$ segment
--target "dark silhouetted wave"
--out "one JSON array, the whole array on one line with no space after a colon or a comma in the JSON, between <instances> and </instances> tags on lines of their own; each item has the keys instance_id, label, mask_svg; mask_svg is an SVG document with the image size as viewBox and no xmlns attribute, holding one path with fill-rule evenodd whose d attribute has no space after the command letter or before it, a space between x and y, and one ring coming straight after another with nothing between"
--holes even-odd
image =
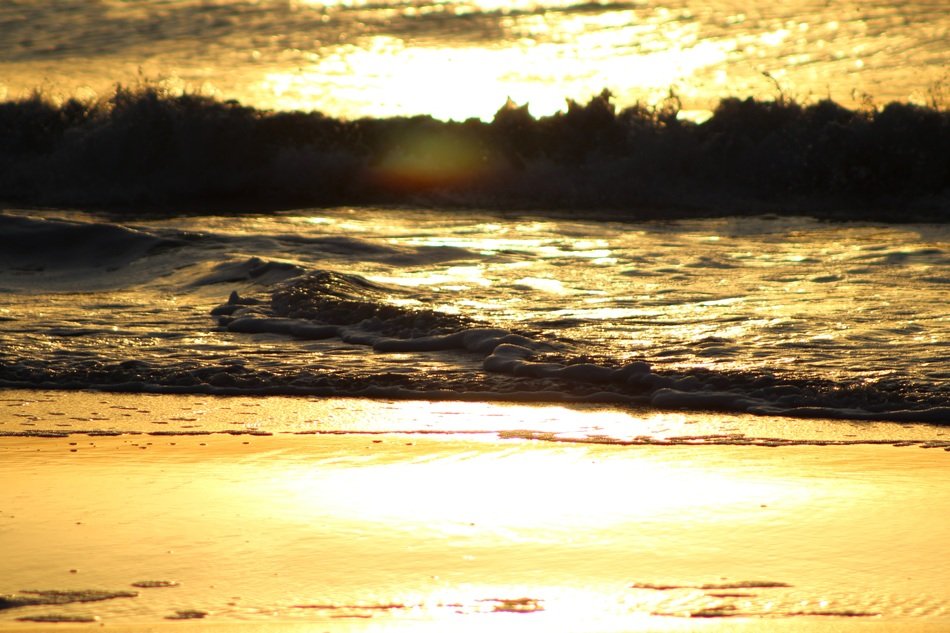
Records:
<instances>
[{"instance_id":1,"label":"dark silhouetted wave","mask_svg":"<svg viewBox=\"0 0 950 633\"><path fill-rule=\"evenodd\" d=\"M120 266L156 250L173 247L181 243L178 239L159 237L133 229L116 225L0 215L0 266L16 270L40 271L58 268L73 269L95 266Z\"/></svg>"},{"instance_id":2,"label":"dark silhouetted wave","mask_svg":"<svg viewBox=\"0 0 950 633\"><path fill-rule=\"evenodd\" d=\"M566 112L535 119L524 106L506 103L491 121L443 122L430 117L342 120L316 113L263 111L194 94L176 96L150 86L134 89L119 87L109 101L53 103L40 95L0 104L0 199L9 204L166 212L263 210L310 206L408 204L489 208L615 211L636 217L781 212L840 218L946 221L950 216L950 111L893 102L878 110L850 110L828 100L810 104L733 98L722 100L709 120L699 124L680 119L675 98L655 108L638 105L617 111L607 90L584 105L569 100Z\"/></svg>"}]
</instances>

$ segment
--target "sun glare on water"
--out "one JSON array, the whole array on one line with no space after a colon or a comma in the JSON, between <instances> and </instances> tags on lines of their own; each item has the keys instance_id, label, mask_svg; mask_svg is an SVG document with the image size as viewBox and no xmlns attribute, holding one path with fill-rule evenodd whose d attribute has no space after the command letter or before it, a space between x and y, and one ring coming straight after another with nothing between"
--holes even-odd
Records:
<instances>
[{"instance_id":1,"label":"sun glare on water","mask_svg":"<svg viewBox=\"0 0 950 633\"><path fill-rule=\"evenodd\" d=\"M633 79L634 88L621 89L620 102L629 103L640 100L656 102L674 85L690 78L696 71L724 62L730 46L721 43L698 41L696 25L671 25L640 20L633 10L609 11L595 16L551 11L516 17L506 4L500 25L509 40L504 43L483 42L460 46L454 43L419 42L388 35L373 35L312 56L309 63L292 70L271 70L259 82L260 92L272 95L274 108L287 109L315 109L354 117L367 116L378 117L425 114L441 119L461 121L472 117L489 120L508 98L519 104L528 103L534 116L546 116L565 110L565 97L584 100L616 84L618 77ZM481 11L502 10L489 2Z\"/></svg>"}]
</instances>

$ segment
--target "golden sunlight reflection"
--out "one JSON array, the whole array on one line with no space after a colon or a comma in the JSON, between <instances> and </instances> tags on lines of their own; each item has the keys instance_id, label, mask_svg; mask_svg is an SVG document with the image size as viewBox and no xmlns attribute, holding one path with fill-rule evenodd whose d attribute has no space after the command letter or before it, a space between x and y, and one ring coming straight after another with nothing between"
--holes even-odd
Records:
<instances>
[{"instance_id":1,"label":"golden sunlight reflection","mask_svg":"<svg viewBox=\"0 0 950 633\"><path fill-rule=\"evenodd\" d=\"M574 291L564 287L563 283L559 280L547 278L529 277L525 277L515 281L517 285L547 293L561 295L570 294Z\"/></svg>"},{"instance_id":2,"label":"golden sunlight reflection","mask_svg":"<svg viewBox=\"0 0 950 633\"><path fill-rule=\"evenodd\" d=\"M193 395L119 394L109 401L127 434L3 438L0 478L14 492L3 505L0 570L11 592L26 587L127 587L134 579L174 580L182 587L95 607L105 622L151 622L183 608L206 610L221 627L255 620L265 628L294 624L324 630L579 631L696 630L697 617L715 616L717 630L743 619L780 618L789 624L808 623L803 613L879 613L886 618L947 617L947 520L950 504L946 452L929 448L935 431L911 425L829 424L827 420L639 411L606 407L283 397L253 399ZM101 392L55 392L39 399L12 392L30 415L104 412ZM156 420L185 416L209 435L149 433ZM235 416L250 409L273 435L231 435ZM743 437L794 438L803 444L778 448L729 444ZM608 442L628 435L663 443L622 446ZM864 444L816 447L814 442L859 438ZM890 446L904 436L918 445Z\"/></svg>"},{"instance_id":3,"label":"golden sunlight reflection","mask_svg":"<svg viewBox=\"0 0 950 633\"><path fill-rule=\"evenodd\" d=\"M373 281L386 284L411 287L430 286L447 290L457 291L466 289L472 286L487 287L492 285L492 281L484 277L485 269L480 266L452 266L439 273L406 274L397 276L389 275L368 275L367 277Z\"/></svg>"},{"instance_id":4,"label":"golden sunlight reflection","mask_svg":"<svg viewBox=\"0 0 950 633\"><path fill-rule=\"evenodd\" d=\"M378 460L365 455L347 467L330 469L294 468L281 473L286 500L305 520L308 514L328 512L357 521L385 523L389 529L430 531L438 535L480 539L487 532L516 541L539 542L561 539L566 531L582 541L585 529L602 530L612 526L671 520L708 523L730 520L763 504L780 502L784 507L809 502L809 492L791 482L760 472L744 472L738 468L711 470L684 451L678 460L670 459L676 449L637 451L564 447L524 449L516 445L487 449L474 446L468 451L441 452L437 449L421 454L409 449L395 459Z\"/></svg>"},{"instance_id":5,"label":"golden sunlight reflection","mask_svg":"<svg viewBox=\"0 0 950 633\"><path fill-rule=\"evenodd\" d=\"M613 261L613 253L607 240L580 239L574 240L567 238L552 239L550 235L558 235L557 226L537 226L533 224L517 225L512 231L487 225L483 227L486 232L494 232L501 236L492 238L458 235L413 237L406 239L393 241L412 246L424 246L433 247L446 246L466 249L489 255L505 252L529 251L541 258L573 258L594 260L596 262ZM546 234L545 238L532 236L538 233Z\"/></svg>"},{"instance_id":6,"label":"golden sunlight reflection","mask_svg":"<svg viewBox=\"0 0 950 633\"><path fill-rule=\"evenodd\" d=\"M420 46L393 36L379 35L334 49L293 70L269 70L260 80L260 91L274 95L274 107L285 109L316 109L328 112L347 112L351 116L382 116L428 114L440 119L463 120L473 117L490 120L507 99L528 104L534 116L546 116L565 109L565 97L583 100L616 83L618 77L635 77L636 88L620 89L618 96L624 104L642 100L654 102L700 70L723 63L734 44L698 40L697 25L640 24L630 10L594 16L563 16L552 12L544 13L541 24L509 20L509 29L522 36L509 46ZM664 46L642 50L638 43L645 38L663 40ZM686 97L691 89L685 86L681 92ZM333 90L327 90L327 82L333 82Z\"/></svg>"}]
</instances>

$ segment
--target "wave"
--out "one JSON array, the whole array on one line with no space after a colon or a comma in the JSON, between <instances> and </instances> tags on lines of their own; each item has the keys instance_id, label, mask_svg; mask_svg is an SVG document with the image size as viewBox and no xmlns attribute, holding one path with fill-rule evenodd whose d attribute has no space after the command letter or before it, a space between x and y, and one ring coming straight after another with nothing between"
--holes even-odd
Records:
<instances>
[{"instance_id":1,"label":"wave","mask_svg":"<svg viewBox=\"0 0 950 633\"><path fill-rule=\"evenodd\" d=\"M337 338L345 343L370 347L375 353L390 353L459 351L481 358L481 371L511 378L505 389L517 391L519 399L532 392L536 398L632 403L662 409L726 411L778 416L943 423L950 419L950 410L944 398L909 398L901 387L892 384L846 385L830 381L783 379L765 372L728 372L699 369L657 372L644 360L621 365L577 360L577 351L572 344L544 334L493 327L470 318L429 309L424 297L412 297L408 290L377 283L356 275L320 270L294 277L276 286L268 301L243 298L233 291L227 302L211 311L230 332L277 334L307 340ZM411 381L399 386L403 389L413 389Z\"/></svg>"},{"instance_id":2,"label":"wave","mask_svg":"<svg viewBox=\"0 0 950 633\"><path fill-rule=\"evenodd\" d=\"M608 350L596 350L584 341L561 340L549 331L505 328L464 315L440 312L422 291L378 283L358 275L326 270L310 270L252 258L242 263L229 263L200 283L210 285L267 278L267 283L243 285L258 295L248 296L233 290L227 300L210 310L223 335L242 337L283 337L300 341L300 353L313 342L326 341L351 348L345 364L316 366L306 361L258 364L228 356L202 359L197 348L192 359L136 359L117 361L98 358L0 363L0 386L12 387L238 395L279 395L350 396L403 399L609 403L648 409L710 411L788 417L946 424L950 419L945 393L893 380L840 382L827 378L800 378L775 374L764 369L721 370L698 367L681 369L659 368L644 360L613 361ZM360 354L385 358L367 365L353 362Z\"/></svg>"},{"instance_id":3,"label":"wave","mask_svg":"<svg viewBox=\"0 0 950 633\"><path fill-rule=\"evenodd\" d=\"M881 379L867 379L868 373L843 378L830 372L808 377L765 365L736 369L665 362L672 355L688 355L678 340L641 350L633 356L575 326L584 316L516 320L462 303L440 310L446 299L437 286L387 284L341 270L363 261L415 266L454 260L479 261L479 252L452 246L412 246L344 235L291 235L281 223L276 230L247 229L215 232L214 224L201 234L170 228L164 220L139 228L96 222L0 214L0 267L8 270L4 281L28 285L31 293L51 289L49 277L67 276L67 293L100 285L105 278L123 277L121 289L136 288L134 297L64 295L50 300L67 306L60 319L16 310L1 318L8 347L0 350L0 387L10 387L252 395L279 394L445 400L486 400L613 403L639 408L716 411L786 417L948 423L950 410L939 370L915 380L880 371ZM707 360L732 356L741 342L705 336L689 343ZM891 250L873 249L872 256L887 262L940 256L937 248ZM171 314L159 297L167 292L184 296ZM894 337L925 332L894 327ZM644 317L618 317L626 328ZM121 269L139 271L130 278ZM159 253L152 263L140 260Z\"/></svg>"},{"instance_id":4,"label":"wave","mask_svg":"<svg viewBox=\"0 0 950 633\"><path fill-rule=\"evenodd\" d=\"M127 227L95 222L81 222L10 215L0 213L0 265L14 270L26 270L37 271L53 269L71 269L92 267L103 268L116 268L162 249L173 248L182 244L182 240L153 234Z\"/></svg>"},{"instance_id":5,"label":"wave","mask_svg":"<svg viewBox=\"0 0 950 633\"><path fill-rule=\"evenodd\" d=\"M429 204L504 209L569 209L610 210L638 217L784 211L828 217L947 221L950 207L950 111L896 102L877 110L849 110L827 99L813 104L732 98L722 100L709 120L699 124L679 119L675 98L654 108L637 105L618 111L608 90L583 105L569 100L566 111L535 119L526 107L507 102L490 121L443 122L429 117L341 120L313 112L269 112L193 94L173 96L152 85L135 90L119 87L109 101L90 102L71 99L57 105L39 95L0 104L0 199L20 205L173 212L204 210L264 210L308 206L382 204Z\"/></svg>"}]
</instances>

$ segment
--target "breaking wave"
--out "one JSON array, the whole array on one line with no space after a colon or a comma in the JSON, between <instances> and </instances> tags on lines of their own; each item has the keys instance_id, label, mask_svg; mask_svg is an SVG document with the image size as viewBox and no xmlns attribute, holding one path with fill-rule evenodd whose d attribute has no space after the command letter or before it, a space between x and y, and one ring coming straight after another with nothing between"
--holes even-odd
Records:
<instances>
[{"instance_id":1,"label":"breaking wave","mask_svg":"<svg viewBox=\"0 0 950 633\"><path fill-rule=\"evenodd\" d=\"M255 210L343 204L425 204L503 209L605 209L638 217L786 211L827 217L948 220L950 112L895 101L878 110L855 111L826 100L811 104L731 98L722 100L710 119L700 124L679 119L676 99L654 107L637 105L618 111L606 90L583 105L569 100L566 111L540 119L510 101L490 121L445 122L428 117L340 120L314 112L271 112L191 94L173 96L152 85L133 90L119 87L111 99L93 103L72 99L57 105L39 96L0 103L0 199L20 205L147 210Z\"/></svg>"},{"instance_id":2,"label":"breaking wave","mask_svg":"<svg viewBox=\"0 0 950 633\"><path fill-rule=\"evenodd\" d=\"M501 391L510 391L514 399L561 400L576 400L638 404L662 409L730 411L775 416L942 423L950 420L950 407L938 394L932 399L908 397L897 388L889 391L881 386L840 385L830 381L781 379L765 372L719 372L698 368L684 372L656 371L644 360L621 365L574 361L576 350L570 343L488 326L467 318L392 302L406 291L377 284L359 276L318 270L280 284L268 301L243 297L234 291L227 302L211 311L229 332L277 334L307 340L335 338L349 344L366 346L378 353L460 351L479 357L482 371L511 378ZM414 386L408 381L390 393L394 396ZM432 397L431 385L420 385ZM442 398L452 395L440 390Z\"/></svg>"},{"instance_id":3,"label":"breaking wave","mask_svg":"<svg viewBox=\"0 0 950 633\"><path fill-rule=\"evenodd\" d=\"M25 217L0 214L0 266L23 270L41 271L52 268L62 268L120 266L164 248L171 248L181 244L181 240L170 237L163 237L126 227L108 224Z\"/></svg>"}]
</instances>

